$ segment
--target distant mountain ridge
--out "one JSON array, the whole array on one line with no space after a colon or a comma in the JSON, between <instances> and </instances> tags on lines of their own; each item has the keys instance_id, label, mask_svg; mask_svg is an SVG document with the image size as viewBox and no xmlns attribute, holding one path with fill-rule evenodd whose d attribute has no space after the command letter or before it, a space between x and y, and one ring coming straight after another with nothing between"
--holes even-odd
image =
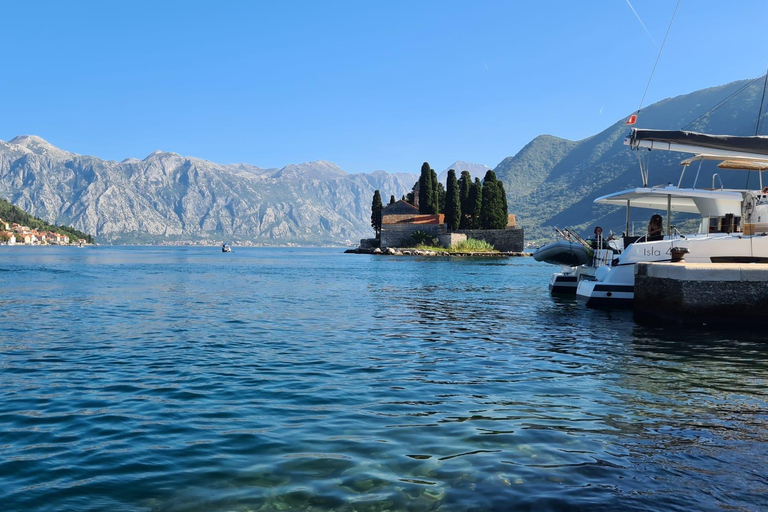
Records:
<instances>
[{"instance_id":1,"label":"distant mountain ridge","mask_svg":"<svg viewBox=\"0 0 768 512\"><path fill-rule=\"evenodd\" d=\"M448 171L451 169L455 170L458 179L463 171L469 171L473 179L476 178L483 179L487 171L492 169L491 168L483 164L472 163L463 161L456 161L438 175L438 179L441 183L446 184Z\"/></svg>"},{"instance_id":2,"label":"distant mountain ridge","mask_svg":"<svg viewBox=\"0 0 768 512\"><path fill-rule=\"evenodd\" d=\"M260 244L347 245L372 235L369 216L373 191L378 189L386 203L391 194L398 198L410 191L418 178L417 174L377 171L367 174L348 174L331 162L319 161L266 169L247 164L221 164L158 150L142 160L132 158L117 162L67 152L36 136L18 136L8 142L0 142L0 197L53 224L65 224L95 235L100 243L154 243L167 240L248 242ZM623 118L601 132L578 142L547 135L537 136L515 155L506 158L493 169L507 191L509 208L532 241L551 239L554 226L571 226L588 234L597 223L607 230L621 231L625 224L623 209L594 205L596 197L640 185L637 155L622 144L629 130ZM762 83L753 83L732 100L713 111L707 111L750 82L744 80L663 100L641 110L637 126L642 128L675 129L748 136L753 133L762 94ZM650 184L677 183L682 155L654 150L651 160ZM448 169L467 170L481 179L489 167L458 160L439 175L444 184ZM743 188L745 175L720 173L726 186ZM710 181L716 166L705 163L700 179Z\"/></svg>"},{"instance_id":3,"label":"distant mountain ridge","mask_svg":"<svg viewBox=\"0 0 768 512\"><path fill-rule=\"evenodd\" d=\"M281 169L265 169L245 164L219 164L170 152L155 151L142 160L125 158L121 163L63 151L37 136L19 136L7 142L0 142L0 196L35 215L55 224L67 224L94 235L101 243L149 243L174 240L191 242L224 240L260 244L349 245L371 235L370 208L374 190L379 189L383 195L399 197L409 191L418 177L414 174L392 174L381 172L366 174L348 174L333 163L320 161L285 166Z\"/></svg>"}]
</instances>

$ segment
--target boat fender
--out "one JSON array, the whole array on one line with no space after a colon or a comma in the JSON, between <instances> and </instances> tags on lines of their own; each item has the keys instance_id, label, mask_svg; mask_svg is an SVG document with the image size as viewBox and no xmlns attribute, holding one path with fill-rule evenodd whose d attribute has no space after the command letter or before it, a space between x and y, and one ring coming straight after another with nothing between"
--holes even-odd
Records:
<instances>
[{"instance_id":1,"label":"boat fender","mask_svg":"<svg viewBox=\"0 0 768 512\"><path fill-rule=\"evenodd\" d=\"M605 280L606 276L607 277L611 270L611 268L607 266L601 266L596 269L594 275L596 280L601 282Z\"/></svg>"}]
</instances>

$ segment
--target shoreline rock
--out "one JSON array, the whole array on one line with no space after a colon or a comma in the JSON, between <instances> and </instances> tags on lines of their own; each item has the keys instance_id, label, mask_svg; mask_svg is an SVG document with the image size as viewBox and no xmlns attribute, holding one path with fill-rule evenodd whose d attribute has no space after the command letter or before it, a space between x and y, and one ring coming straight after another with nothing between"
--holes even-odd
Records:
<instances>
[{"instance_id":1,"label":"shoreline rock","mask_svg":"<svg viewBox=\"0 0 768 512\"><path fill-rule=\"evenodd\" d=\"M407 256L428 257L439 256L444 257L448 256L453 257L494 257L498 258L519 257L529 257L533 255L529 252L496 252L492 253L484 252L469 252L453 253L438 249L434 250L421 250L406 248L387 248L383 249L377 248L371 249L367 248L363 249L358 247L358 248L344 250L345 254L364 254L375 255L398 256Z\"/></svg>"}]
</instances>

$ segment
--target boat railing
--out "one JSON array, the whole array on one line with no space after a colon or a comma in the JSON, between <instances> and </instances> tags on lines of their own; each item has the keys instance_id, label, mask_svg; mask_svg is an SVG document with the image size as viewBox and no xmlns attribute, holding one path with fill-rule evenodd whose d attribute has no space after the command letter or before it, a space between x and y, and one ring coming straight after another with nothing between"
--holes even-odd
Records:
<instances>
[{"instance_id":1,"label":"boat railing","mask_svg":"<svg viewBox=\"0 0 768 512\"><path fill-rule=\"evenodd\" d=\"M613 250L609 249L594 249L590 263L590 266L597 268L603 266L612 266L613 261L615 254Z\"/></svg>"}]
</instances>

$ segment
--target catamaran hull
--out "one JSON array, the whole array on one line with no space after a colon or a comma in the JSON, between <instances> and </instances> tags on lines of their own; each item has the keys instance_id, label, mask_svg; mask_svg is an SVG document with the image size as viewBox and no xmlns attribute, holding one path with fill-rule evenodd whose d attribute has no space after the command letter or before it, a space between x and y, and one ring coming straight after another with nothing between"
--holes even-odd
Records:
<instances>
[{"instance_id":1,"label":"catamaran hull","mask_svg":"<svg viewBox=\"0 0 768 512\"><path fill-rule=\"evenodd\" d=\"M554 295L576 295L578 283L578 277L574 274L556 273L552 275L549 286L550 293Z\"/></svg>"},{"instance_id":2,"label":"catamaran hull","mask_svg":"<svg viewBox=\"0 0 768 512\"><path fill-rule=\"evenodd\" d=\"M632 308L634 297L634 284L609 284L596 281L583 281L579 284L577 295L578 301L587 307L599 309L625 309Z\"/></svg>"},{"instance_id":3,"label":"catamaran hull","mask_svg":"<svg viewBox=\"0 0 768 512\"><path fill-rule=\"evenodd\" d=\"M596 280L580 280L577 289L577 297L580 302L594 308L631 307L634 298L635 264L641 262L671 262L670 255L672 247L684 247L690 251L685 256L685 263L732 263L761 262L768 257L768 236L748 236L738 233L719 236L706 236L632 244L622 255L620 265L602 269L595 274Z\"/></svg>"}]
</instances>

